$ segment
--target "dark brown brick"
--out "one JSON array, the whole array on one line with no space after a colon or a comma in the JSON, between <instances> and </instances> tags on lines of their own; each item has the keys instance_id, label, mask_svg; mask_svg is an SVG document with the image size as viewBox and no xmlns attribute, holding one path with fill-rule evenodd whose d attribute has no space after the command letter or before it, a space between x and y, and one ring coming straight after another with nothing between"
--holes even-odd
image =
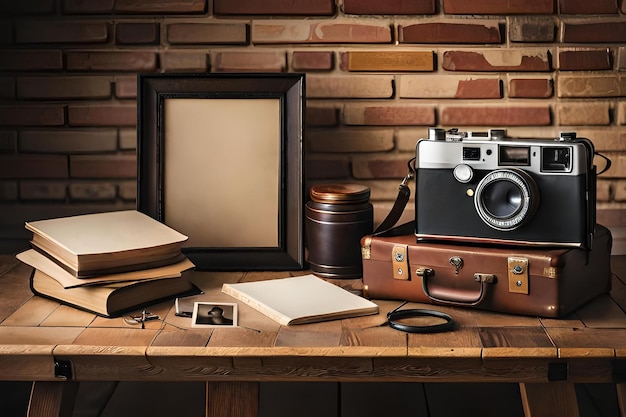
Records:
<instances>
[{"instance_id":1,"label":"dark brown brick","mask_svg":"<svg viewBox=\"0 0 626 417\"><path fill-rule=\"evenodd\" d=\"M314 152L350 153L373 152L384 152L392 150L394 146L393 135L393 128L387 128L376 129L368 128L354 128L347 130L312 130L307 133L307 138L306 145L308 150Z\"/></svg>"},{"instance_id":2,"label":"dark brown brick","mask_svg":"<svg viewBox=\"0 0 626 417\"><path fill-rule=\"evenodd\" d=\"M283 44L318 43L325 44L348 43L392 43L392 32L388 23L361 23L357 20L340 19L329 22L305 21L254 21L252 27L252 42L256 44Z\"/></svg>"},{"instance_id":3,"label":"dark brown brick","mask_svg":"<svg viewBox=\"0 0 626 417\"><path fill-rule=\"evenodd\" d=\"M395 157L379 157L357 158L352 161L352 168L353 176L358 179L375 179L402 178L406 175L407 169L407 158L394 156Z\"/></svg>"},{"instance_id":4,"label":"dark brown brick","mask_svg":"<svg viewBox=\"0 0 626 417\"><path fill-rule=\"evenodd\" d=\"M137 76L116 76L114 80L115 88L115 97L123 99L129 99L136 98L137 94Z\"/></svg>"},{"instance_id":5,"label":"dark brown brick","mask_svg":"<svg viewBox=\"0 0 626 417\"><path fill-rule=\"evenodd\" d=\"M558 55L559 59L558 68L561 70L591 70L607 70L612 69L611 49L605 48L607 49L593 50L561 50Z\"/></svg>"},{"instance_id":6,"label":"dark brown brick","mask_svg":"<svg viewBox=\"0 0 626 417\"><path fill-rule=\"evenodd\" d=\"M63 68L63 58L61 50L2 50L0 53L0 71L32 71L59 70Z\"/></svg>"},{"instance_id":7,"label":"dark brown brick","mask_svg":"<svg viewBox=\"0 0 626 417\"><path fill-rule=\"evenodd\" d=\"M514 78L510 80L509 87L509 96L513 98L548 98L552 96L553 92L553 85L551 79L533 78L534 79Z\"/></svg>"},{"instance_id":8,"label":"dark brown brick","mask_svg":"<svg viewBox=\"0 0 626 417\"><path fill-rule=\"evenodd\" d=\"M161 54L161 69L167 72L203 72L207 71L210 65L209 61L210 59L206 53L202 52L190 52L168 51Z\"/></svg>"},{"instance_id":9,"label":"dark brown brick","mask_svg":"<svg viewBox=\"0 0 626 417\"><path fill-rule=\"evenodd\" d=\"M368 15L409 15L432 14L436 13L435 0L415 0L411 1L397 0L388 0L384 1L376 0L343 0L343 10L345 14Z\"/></svg>"},{"instance_id":10,"label":"dark brown brick","mask_svg":"<svg viewBox=\"0 0 626 417\"><path fill-rule=\"evenodd\" d=\"M351 175L350 168L350 161L346 159L332 158L325 159L317 158L307 158L305 161L305 170L307 179L324 179L343 178L347 178Z\"/></svg>"},{"instance_id":11,"label":"dark brown brick","mask_svg":"<svg viewBox=\"0 0 626 417\"><path fill-rule=\"evenodd\" d=\"M53 181L22 181L19 188L20 192L20 197L25 200L57 200L61 201L65 200L67 193L67 187L65 182Z\"/></svg>"},{"instance_id":12,"label":"dark brown brick","mask_svg":"<svg viewBox=\"0 0 626 417\"><path fill-rule=\"evenodd\" d=\"M169 14L204 13L207 9L207 0L161 0L157 1L153 0L115 0L115 11L121 13L144 14Z\"/></svg>"},{"instance_id":13,"label":"dark brown brick","mask_svg":"<svg viewBox=\"0 0 626 417\"><path fill-rule=\"evenodd\" d=\"M34 153L70 153L113 152L117 150L117 131L114 129L57 129L55 130L25 130L20 132L18 145L21 152Z\"/></svg>"},{"instance_id":14,"label":"dark brown brick","mask_svg":"<svg viewBox=\"0 0 626 417\"><path fill-rule=\"evenodd\" d=\"M243 45L248 44L248 25L243 23L180 23L178 24L171 24L167 26L167 39L170 44L222 44Z\"/></svg>"},{"instance_id":15,"label":"dark brown brick","mask_svg":"<svg viewBox=\"0 0 626 417\"><path fill-rule=\"evenodd\" d=\"M13 21L8 19L4 19L0 18L0 44L9 44L13 43Z\"/></svg>"},{"instance_id":16,"label":"dark brown brick","mask_svg":"<svg viewBox=\"0 0 626 417\"><path fill-rule=\"evenodd\" d=\"M597 19L592 23L577 23L563 22L563 34L562 41L566 43L626 43L626 21L608 21L602 22Z\"/></svg>"},{"instance_id":17,"label":"dark brown brick","mask_svg":"<svg viewBox=\"0 0 626 417\"><path fill-rule=\"evenodd\" d=\"M333 52L327 51L294 51L292 54L292 68L297 71L326 70L331 70L334 64L333 59Z\"/></svg>"},{"instance_id":18,"label":"dark brown brick","mask_svg":"<svg viewBox=\"0 0 626 417\"><path fill-rule=\"evenodd\" d=\"M119 71L142 72L154 72L157 68L157 56L155 52L132 51L91 51L87 52L66 52L66 65L68 70L87 71Z\"/></svg>"},{"instance_id":19,"label":"dark brown brick","mask_svg":"<svg viewBox=\"0 0 626 417\"><path fill-rule=\"evenodd\" d=\"M218 15L298 15L307 16L311 15L328 16L335 14L335 4L334 0L304 0L300 1L284 0L265 0L261 2L256 0L213 0L214 13Z\"/></svg>"},{"instance_id":20,"label":"dark brown brick","mask_svg":"<svg viewBox=\"0 0 626 417\"><path fill-rule=\"evenodd\" d=\"M338 114L339 110L334 107L319 107L307 106L306 111L306 126L336 126L338 123Z\"/></svg>"},{"instance_id":21,"label":"dark brown brick","mask_svg":"<svg viewBox=\"0 0 626 417\"><path fill-rule=\"evenodd\" d=\"M63 9L65 13L72 14L89 14L110 13L114 13L115 0L63 0Z\"/></svg>"},{"instance_id":22,"label":"dark brown brick","mask_svg":"<svg viewBox=\"0 0 626 417\"><path fill-rule=\"evenodd\" d=\"M509 35L511 42L553 42L555 39L556 28L554 20L552 17L540 16L513 16L509 18Z\"/></svg>"},{"instance_id":23,"label":"dark brown brick","mask_svg":"<svg viewBox=\"0 0 626 417\"><path fill-rule=\"evenodd\" d=\"M15 79L12 77L0 77L0 98L13 99L15 98Z\"/></svg>"},{"instance_id":24,"label":"dark brown brick","mask_svg":"<svg viewBox=\"0 0 626 417\"><path fill-rule=\"evenodd\" d=\"M547 52L543 51L503 50L465 51L457 50L455 51L445 51L443 55L442 66L445 70L454 71L550 71L550 60Z\"/></svg>"},{"instance_id":25,"label":"dark brown brick","mask_svg":"<svg viewBox=\"0 0 626 417\"><path fill-rule=\"evenodd\" d=\"M284 52L216 52L215 71L257 71L280 72L286 70L286 57Z\"/></svg>"},{"instance_id":26,"label":"dark brown brick","mask_svg":"<svg viewBox=\"0 0 626 417\"><path fill-rule=\"evenodd\" d=\"M32 105L0 105L0 126L61 126L65 123L64 106L60 104L40 105L42 104L34 104Z\"/></svg>"},{"instance_id":27,"label":"dark brown brick","mask_svg":"<svg viewBox=\"0 0 626 417\"><path fill-rule=\"evenodd\" d=\"M31 77L21 77L17 78L17 97L27 99L99 99L111 97L111 76L33 76Z\"/></svg>"},{"instance_id":28,"label":"dark brown brick","mask_svg":"<svg viewBox=\"0 0 626 417\"><path fill-rule=\"evenodd\" d=\"M68 123L72 126L136 126L137 111L135 105L120 105L98 104L77 104L68 106Z\"/></svg>"},{"instance_id":29,"label":"dark brown brick","mask_svg":"<svg viewBox=\"0 0 626 417\"><path fill-rule=\"evenodd\" d=\"M122 45L145 45L158 44L160 39L159 32L160 27L158 23L117 23L115 27L115 33L116 43Z\"/></svg>"},{"instance_id":30,"label":"dark brown brick","mask_svg":"<svg viewBox=\"0 0 626 417\"><path fill-rule=\"evenodd\" d=\"M508 1L496 0L443 0L443 8L445 13L450 14L473 14L496 15L533 14L554 14L554 4L553 0L536 0L531 2L523 0L512 0Z\"/></svg>"},{"instance_id":31,"label":"dark brown brick","mask_svg":"<svg viewBox=\"0 0 626 417\"><path fill-rule=\"evenodd\" d=\"M69 195L72 200L97 201L115 200L117 193L117 186L110 182L82 182L78 183L72 183L69 187Z\"/></svg>"},{"instance_id":32,"label":"dark brown brick","mask_svg":"<svg viewBox=\"0 0 626 417\"><path fill-rule=\"evenodd\" d=\"M423 105L387 105L365 104L347 104L344 109L344 122L348 125L377 125L384 126L397 125L401 126L412 125L422 125L431 126L435 124L435 110L433 106Z\"/></svg>"},{"instance_id":33,"label":"dark brown brick","mask_svg":"<svg viewBox=\"0 0 626 417\"><path fill-rule=\"evenodd\" d=\"M129 201L135 201L137 197L137 181L120 181L118 185L118 194L121 199Z\"/></svg>"},{"instance_id":34,"label":"dark brown brick","mask_svg":"<svg viewBox=\"0 0 626 417\"><path fill-rule=\"evenodd\" d=\"M0 181L0 201L13 201L17 200L19 195L18 192L18 181Z\"/></svg>"},{"instance_id":35,"label":"dark brown brick","mask_svg":"<svg viewBox=\"0 0 626 417\"><path fill-rule=\"evenodd\" d=\"M17 179L26 178L68 178L67 156L55 156L43 155L39 156L33 155L0 155L0 178L13 178Z\"/></svg>"},{"instance_id":36,"label":"dark brown brick","mask_svg":"<svg viewBox=\"0 0 626 417\"><path fill-rule=\"evenodd\" d=\"M136 155L70 155L70 174L72 178L132 178L136 176L137 170Z\"/></svg>"},{"instance_id":37,"label":"dark brown brick","mask_svg":"<svg viewBox=\"0 0 626 417\"><path fill-rule=\"evenodd\" d=\"M15 31L16 43L38 43L42 44L51 43L105 43L108 39L108 28L106 22L88 21L72 21L50 20L29 20L25 21L17 21Z\"/></svg>"},{"instance_id":38,"label":"dark brown brick","mask_svg":"<svg viewBox=\"0 0 626 417\"><path fill-rule=\"evenodd\" d=\"M544 106L510 106L506 107L502 106L450 106L444 107L441 111L441 124L447 126L521 126L532 125L543 126L551 124L550 109L548 105Z\"/></svg>"},{"instance_id":39,"label":"dark brown brick","mask_svg":"<svg viewBox=\"0 0 626 417\"><path fill-rule=\"evenodd\" d=\"M15 153L17 149L17 132L10 130L0 130L0 153Z\"/></svg>"},{"instance_id":40,"label":"dark brown brick","mask_svg":"<svg viewBox=\"0 0 626 417\"><path fill-rule=\"evenodd\" d=\"M559 12L562 14L617 14L618 10L616 4L616 0L596 0L592 1L588 0L559 0Z\"/></svg>"},{"instance_id":41,"label":"dark brown brick","mask_svg":"<svg viewBox=\"0 0 626 417\"><path fill-rule=\"evenodd\" d=\"M498 44L502 42L502 38L498 23L488 23L482 24L464 23L439 22L437 23L419 23L407 26L399 25L398 28L399 43L422 43L429 44L444 43L467 44Z\"/></svg>"},{"instance_id":42,"label":"dark brown brick","mask_svg":"<svg viewBox=\"0 0 626 417\"><path fill-rule=\"evenodd\" d=\"M345 71L383 71L387 72L410 71L434 71L434 56L432 51L410 51L406 52L384 51L351 51L340 53L341 59L340 68Z\"/></svg>"},{"instance_id":43,"label":"dark brown brick","mask_svg":"<svg viewBox=\"0 0 626 417\"><path fill-rule=\"evenodd\" d=\"M618 48L618 50L617 69L620 70L626 70L626 47L621 47ZM625 3L626 5L626 0Z\"/></svg>"}]
</instances>

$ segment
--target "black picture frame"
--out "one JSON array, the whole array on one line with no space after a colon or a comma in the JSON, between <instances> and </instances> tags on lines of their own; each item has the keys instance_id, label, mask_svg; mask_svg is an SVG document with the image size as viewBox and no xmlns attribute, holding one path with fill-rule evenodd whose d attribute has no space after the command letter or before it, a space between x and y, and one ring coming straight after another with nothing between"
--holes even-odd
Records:
<instances>
[{"instance_id":1,"label":"black picture frame","mask_svg":"<svg viewBox=\"0 0 626 417\"><path fill-rule=\"evenodd\" d=\"M216 73L186 74L138 74L137 209L189 236L189 244L182 249L198 270L298 270L304 267L303 209L304 203L304 145L305 74L296 73ZM263 183L270 184L261 195L255 191L264 184L249 186L258 181L256 169L250 167L263 159L249 156L249 162L197 162L198 155L221 155L228 160L234 153L227 150L213 152L213 146L225 142L237 142L237 153L246 154L247 146L268 152L271 172L276 161L276 174L269 173ZM212 132L228 132L236 127L249 125L252 134L239 134L228 140L217 141ZM211 227L234 225L225 242L211 242ZM270 120L266 133L256 134L257 125L249 117L259 117L267 111ZM243 215L230 214L233 195ZM201 129L206 116L217 118L208 129ZM260 228L257 241L246 242L250 234ZM200 114L189 122L184 122L197 107ZM198 132L179 134L179 130L193 130L198 124ZM222 212L220 216L202 214L208 210ZM226 187L229 191L213 193L212 188ZM196 169L180 178L178 173ZM187 217L198 216L195 225ZM260 139L261 135L269 143L265 147ZM256 207L269 208L259 214ZM187 224L180 230L176 222ZM248 192L239 190L248 187Z\"/></svg>"}]
</instances>

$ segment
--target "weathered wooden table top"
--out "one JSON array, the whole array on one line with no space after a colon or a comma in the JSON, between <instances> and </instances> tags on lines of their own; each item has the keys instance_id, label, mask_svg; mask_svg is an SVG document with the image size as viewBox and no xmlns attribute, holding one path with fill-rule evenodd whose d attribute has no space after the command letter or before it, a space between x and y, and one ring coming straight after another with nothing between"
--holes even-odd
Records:
<instances>
[{"instance_id":1,"label":"weathered wooden table top","mask_svg":"<svg viewBox=\"0 0 626 417\"><path fill-rule=\"evenodd\" d=\"M407 334L384 326L386 313L399 305L401 301L375 300L381 308L378 315L294 326L282 326L239 302L239 328L192 329L191 319L175 316L173 300L152 306L150 312L158 314L161 319L145 323L145 328L129 324L122 318L106 319L33 295L27 282L32 269L6 254L0 258L0 379L54 381L65 371L74 380L135 380L278 381L282 380L437 381L512 381L524 383L558 381L579 382L623 382L626 378L626 257L613 257L613 289L563 319L546 319L486 312L466 308L434 307L452 315L457 324L455 331L433 334ZM233 302L232 298L221 293L221 283L275 278L304 274L308 272L193 272L191 278L204 292L203 301ZM413 303L406 307L433 307Z\"/></svg>"}]
</instances>

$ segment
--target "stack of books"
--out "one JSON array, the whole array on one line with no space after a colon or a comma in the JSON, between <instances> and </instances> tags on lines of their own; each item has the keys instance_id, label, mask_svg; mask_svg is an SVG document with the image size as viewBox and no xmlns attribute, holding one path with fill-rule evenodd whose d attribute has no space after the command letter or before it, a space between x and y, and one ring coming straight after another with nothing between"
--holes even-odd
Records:
<instances>
[{"instance_id":1,"label":"stack of books","mask_svg":"<svg viewBox=\"0 0 626 417\"><path fill-rule=\"evenodd\" d=\"M115 317L132 310L178 296L197 292L196 288L183 273L193 268L193 264L182 252L182 247L187 237L164 224L144 214L134 210L90 214L27 222L25 228L33 233L31 242L32 248L18 254L18 259L34 268L30 281L32 293L106 317Z\"/></svg>"}]
</instances>

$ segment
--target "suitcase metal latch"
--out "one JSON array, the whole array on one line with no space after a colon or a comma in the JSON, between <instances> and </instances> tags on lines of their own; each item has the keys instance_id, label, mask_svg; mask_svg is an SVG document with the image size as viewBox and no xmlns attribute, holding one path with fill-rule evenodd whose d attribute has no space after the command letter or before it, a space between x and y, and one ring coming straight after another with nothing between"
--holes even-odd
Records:
<instances>
[{"instance_id":1,"label":"suitcase metal latch","mask_svg":"<svg viewBox=\"0 0 626 417\"><path fill-rule=\"evenodd\" d=\"M529 294L528 261L526 258L508 257L508 269L509 291L512 293Z\"/></svg>"},{"instance_id":2,"label":"suitcase metal latch","mask_svg":"<svg viewBox=\"0 0 626 417\"><path fill-rule=\"evenodd\" d=\"M408 262L407 245L395 245L392 250L392 258L393 274L393 278L399 280L410 280L410 271Z\"/></svg>"}]
</instances>

